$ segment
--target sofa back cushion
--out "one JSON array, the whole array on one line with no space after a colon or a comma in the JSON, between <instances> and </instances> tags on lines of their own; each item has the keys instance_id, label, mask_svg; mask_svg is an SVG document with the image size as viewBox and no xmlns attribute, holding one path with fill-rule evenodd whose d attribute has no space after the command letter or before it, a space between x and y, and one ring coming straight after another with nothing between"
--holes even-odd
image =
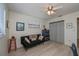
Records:
<instances>
[{"instance_id":1,"label":"sofa back cushion","mask_svg":"<svg viewBox=\"0 0 79 59\"><path fill-rule=\"evenodd\" d=\"M33 34L34 35L29 35L29 38L33 41L37 39L37 35Z\"/></svg>"}]
</instances>

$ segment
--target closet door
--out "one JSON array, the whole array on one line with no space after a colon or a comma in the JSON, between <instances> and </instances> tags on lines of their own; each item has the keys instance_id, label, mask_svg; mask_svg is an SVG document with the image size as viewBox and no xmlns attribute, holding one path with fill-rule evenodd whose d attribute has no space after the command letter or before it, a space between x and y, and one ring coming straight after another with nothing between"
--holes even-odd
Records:
<instances>
[{"instance_id":1,"label":"closet door","mask_svg":"<svg viewBox=\"0 0 79 59\"><path fill-rule=\"evenodd\" d=\"M50 22L49 27L49 28L50 40L53 40L53 26Z\"/></svg>"},{"instance_id":2,"label":"closet door","mask_svg":"<svg viewBox=\"0 0 79 59\"><path fill-rule=\"evenodd\" d=\"M60 25L60 30L61 34L60 39L61 39L61 43L64 43L64 21L62 21Z\"/></svg>"},{"instance_id":3,"label":"closet door","mask_svg":"<svg viewBox=\"0 0 79 59\"><path fill-rule=\"evenodd\" d=\"M56 42L63 43L64 43L64 21L60 21L58 22L50 23L49 27L50 31L50 40L52 40Z\"/></svg>"},{"instance_id":4,"label":"closet door","mask_svg":"<svg viewBox=\"0 0 79 59\"><path fill-rule=\"evenodd\" d=\"M56 41L60 43L64 43L64 21L59 21L61 22L57 22L57 32L56 30L57 34L56 37L57 35L57 40Z\"/></svg>"},{"instance_id":5,"label":"closet door","mask_svg":"<svg viewBox=\"0 0 79 59\"><path fill-rule=\"evenodd\" d=\"M50 31L50 40L56 41L56 23L50 23L49 27Z\"/></svg>"},{"instance_id":6,"label":"closet door","mask_svg":"<svg viewBox=\"0 0 79 59\"><path fill-rule=\"evenodd\" d=\"M57 23L53 23L53 41L55 41L56 43L57 37Z\"/></svg>"}]
</instances>

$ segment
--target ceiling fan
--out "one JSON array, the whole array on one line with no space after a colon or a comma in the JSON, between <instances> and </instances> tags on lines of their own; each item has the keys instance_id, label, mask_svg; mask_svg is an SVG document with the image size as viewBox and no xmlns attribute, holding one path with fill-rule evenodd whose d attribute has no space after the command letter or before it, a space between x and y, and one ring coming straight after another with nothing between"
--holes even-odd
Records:
<instances>
[{"instance_id":1,"label":"ceiling fan","mask_svg":"<svg viewBox=\"0 0 79 59\"><path fill-rule=\"evenodd\" d=\"M56 13L56 10L60 9L61 7L62 9L62 6L54 7L53 5L49 4L45 6L44 5L43 11L44 9L44 13L45 11L49 16Z\"/></svg>"}]
</instances>

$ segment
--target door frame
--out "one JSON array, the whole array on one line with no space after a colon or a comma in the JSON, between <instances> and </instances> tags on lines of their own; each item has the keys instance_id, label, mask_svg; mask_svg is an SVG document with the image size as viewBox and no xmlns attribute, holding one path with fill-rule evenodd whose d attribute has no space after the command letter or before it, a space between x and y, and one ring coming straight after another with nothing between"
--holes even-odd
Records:
<instances>
[{"instance_id":1,"label":"door frame","mask_svg":"<svg viewBox=\"0 0 79 59\"><path fill-rule=\"evenodd\" d=\"M77 46L79 49L78 42L78 25L79 17L77 17Z\"/></svg>"},{"instance_id":2,"label":"door frame","mask_svg":"<svg viewBox=\"0 0 79 59\"><path fill-rule=\"evenodd\" d=\"M64 23L64 20L62 20L58 21L51 22L48 24L55 23L62 22L63 21Z\"/></svg>"}]
</instances>

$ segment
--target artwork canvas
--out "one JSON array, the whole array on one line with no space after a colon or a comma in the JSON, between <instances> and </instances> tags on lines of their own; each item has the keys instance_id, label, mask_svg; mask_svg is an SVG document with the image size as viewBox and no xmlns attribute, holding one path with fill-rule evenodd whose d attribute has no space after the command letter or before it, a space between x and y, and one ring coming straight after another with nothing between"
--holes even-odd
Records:
<instances>
[{"instance_id":1,"label":"artwork canvas","mask_svg":"<svg viewBox=\"0 0 79 59\"><path fill-rule=\"evenodd\" d=\"M20 22L16 22L16 31L24 31L24 23Z\"/></svg>"},{"instance_id":2,"label":"artwork canvas","mask_svg":"<svg viewBox=\"0 0 79 59\"><path fill-rule=\"evenodd\" d=\"M29 28L40 28L40 25L38 24L28 24Z\"/></svg>"}]
</instances>

